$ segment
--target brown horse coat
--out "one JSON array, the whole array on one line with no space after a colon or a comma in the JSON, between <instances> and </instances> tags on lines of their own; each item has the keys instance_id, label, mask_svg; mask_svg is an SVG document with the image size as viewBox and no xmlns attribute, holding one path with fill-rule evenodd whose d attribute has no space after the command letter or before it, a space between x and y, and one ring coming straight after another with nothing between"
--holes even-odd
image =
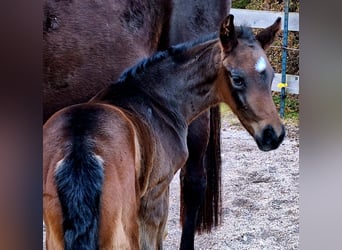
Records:
<instances>
[{"instance_id":1,"label":"brown horse coat","mask_svg":"<svg viewBox=\"0 0 342 250\"><path fill-rule=\"evenodd\" d=\"M109 85L112 81L116 81L118 76L128 67L133 65L143 58L147 57L159 49L165 49L168 45L168 35L163 33L168 32L172 5L171 0L133 0L127 1L107 0L103 1L83 0L64 1L44 0L43 47L44 82L43 89L43 108L44 122L56 111L67 106L87 101L103 88Z\"/></svg>"}]
</instances>

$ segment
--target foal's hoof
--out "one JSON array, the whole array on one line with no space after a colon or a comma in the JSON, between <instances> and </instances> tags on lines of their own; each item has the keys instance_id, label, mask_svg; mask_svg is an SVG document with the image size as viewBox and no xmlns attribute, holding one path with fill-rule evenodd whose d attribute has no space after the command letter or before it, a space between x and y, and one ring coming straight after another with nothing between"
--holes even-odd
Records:
<instances>
[{"instance_id":1,"label":"foal's hoof","mask_svg":"<svg viewBox=\"0 0 342 250\"><path fill-rule=\"evenodd\" d=\"M165 227L163 236L163 240L165 240L168 234L168 232L167 227Z\"/></svg>"}]
</instances>

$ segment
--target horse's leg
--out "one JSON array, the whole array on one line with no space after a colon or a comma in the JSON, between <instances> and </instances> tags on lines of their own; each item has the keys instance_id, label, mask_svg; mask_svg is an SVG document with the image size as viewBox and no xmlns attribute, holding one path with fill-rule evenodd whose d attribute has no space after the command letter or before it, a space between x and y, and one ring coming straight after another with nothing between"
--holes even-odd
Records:
<instances>
[{"instance_id":1,"label":"horse's leg","mask_svg":"<svg viewBox=\"0 0 342 250\"><path fill-rule=\"evenodd\" d=\"M140 249L145 250L153 249L158 250L163 250L163 241L165 234L165 230L168 217L169 201L169 184L173 178L169 178L171 179L160 183L144 195L141 200L139 212L139 220L140 242Z\"/></svg>"},{"instance_id":2,"label":"horse's leg","mask_svg":"<svg viewBox=\"0 0 342 250\"><path fill-rule=\"evenodd\" d=\"M161 220L159 227L157 242L157 248L158 250L162 250L163 248L163 242L165 237L167 220L168 219L169 203L169 187L168 187L164 194L163 203L164 210L165 212Z\"/></svg>"},{"instance_id":3,"label":"horse's leg","mask_svg":"<svg viewBox=\"0 0 342 250\"><path fill-rule=\"evenodd\" d=\"M180 249L194 249L194 240L197 222L198 211L205 197L206 183L206 172L204 164L204 157L209 138L209 110L195 120L189 127L187 141L189 153L189 157L185 165L181 170L180 174L181 188L181 209L182 233Z\"/></svg>"}]
</instances>

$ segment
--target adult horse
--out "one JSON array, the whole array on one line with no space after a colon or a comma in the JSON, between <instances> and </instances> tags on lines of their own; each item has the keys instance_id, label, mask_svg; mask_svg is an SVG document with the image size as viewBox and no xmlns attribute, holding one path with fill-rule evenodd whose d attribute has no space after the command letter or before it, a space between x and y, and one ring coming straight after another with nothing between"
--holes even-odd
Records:
<instances>
[{"instance_id":1,"label":"adult horse","mask_svg":"<svg viewBox=\"0 0 342 250\"><path fill-rule=\"evenodd\" d=\"M194 243L195 231L204 232L210 232L213 226L219 225L221 221L221 164L220 141L220 113L219 106L215 106L204 112L199 116L190 124L188 134L187 141L189 152L189 156L185 166L181 170L180 174L181 192L180 209L182 228L181 245L180 249L193 249ZM174 0L173 12L171 18L170 34L169 39L171 45L191 40L215 31L223 19L230 11L231 5L231 1L223 0L201 1L192 0L188 1L178 0Z\"/></svg>"},{"instance_id":2,"label":"adult horse","mask_svg":"<svg viewBox=\"0 0 342 250\"><path fill-rule=\"evenodd\" d=\"M274 73L264 52L269 46L280 29L280 18L272 25L254 36L250 28L242 27L234 28L233 15L228 15L219 27L219 33L203 39L173 47L141 62L124 73L117 82L104 89L87 103L74 105L63 109L54 114L44 125L43 144L44 218L47 228L47 245L49 249L161 249L168 210L168 187L174 175L185 163L188 156L187 137L188 126L197 116L210 107L221 102L227 103L256 142L260 149L266 151L276 149L284 139L285 131L271 97L271 85Z\"/></svg>"},{"instance_id":3,"label":"adult horse","mask_svg":"<svg viewBox=\"0 0 342 250\"><path fill-rule=\"evenodd\" d=\"M148 56L157 50L166 49L169 44L173 44L194 38L214 30L230 8L230 1L225 0L213 1L191 1L169 0L97 1L83 0L66 1L44 0L43 60L44 68L43 103L44 122L56 111L66 106L87 101L100 90L109 85L111 81L116 80L124 69L134 64L140 59ZM200 228L210 232L212 225L217 225L220 212L220 187L219 114L217 107L211 109L211 130L207 112L196 120L190 128L188 137L189 151L189 159L181 174L183 178L181 190L187 189L181 200L184 214L182 239L181 244L188 248L193 243L197 212L200 204L205 204L200 213L198 224ZM203 198L205 189L207 195Z\"/></svg>"},{"instance_id":4,"label":"adult horse","mask_svg":"<svg viewBox=\"0 0 342 250\"><path fill-rule=\"evenodd\" d=\"M43 118L44 122L56 111L66 106L87 101L99 91L117 79L124 69L133 65L141 59L149 56L159 49L164 49L169 46L167 41L171 11L171 0L135 0L127 1L109 0L105 1L89 0L58 1L54 0L44 0L43 47L44 82L43 87Z\"/></svg>"}]
</instances>

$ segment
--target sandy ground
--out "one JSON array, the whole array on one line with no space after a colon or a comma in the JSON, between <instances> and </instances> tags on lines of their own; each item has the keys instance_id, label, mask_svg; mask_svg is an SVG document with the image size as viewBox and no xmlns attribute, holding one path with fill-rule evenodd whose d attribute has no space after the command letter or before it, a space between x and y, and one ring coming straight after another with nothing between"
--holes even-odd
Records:
<instances>
[{"instance_id":1,"label":"sandy ground","mask_svg":"<svg viewBox=\"0 0 342 250\"><path fill-rule=\"evenodd\" d=\"M209 234L196 235L195 244L195 249L202 250L210 249L215 250L221 249L234 250L243 249L248 250L275 249L299 249L299 127L292 125L287 125L287 135L282 144L276 151L263 152L258 149L254 141L240 125L230 126L223 119L221 136L222 150L222 188L223 220L222 224ZM178 249L180 240L181 230L179 223L179 178L178 173L171 184L170 193L170 210L168 224L168 235L164 243L165 249Z\"/></svg>"},{"instance_id":2,"label":"sandy ground","mask_svg":"<svg viewBox=\"0 0 342 250\"><path fill-rule=\"evenodd\" d=\"M286 125L287 135L281 146L276 150L268 152L263 152L258 149L254 141L244 129L238 124L229 125L223 118L221 139L222 147L222 184L223 220L222 224L209 234L196 235L195 244L195 249L202 250L215 249L239 250L237 249L256 250L267 249L271 250L284 249L299 249L299 192L298 188L299 182L299 131L298 126ZM168 234L164 243L164 248L168 250L178 249L180 240L181 232L179 221L179 178L178 172L170 186L170 203L168 225Z\"/></svg>"}]
</instances>

